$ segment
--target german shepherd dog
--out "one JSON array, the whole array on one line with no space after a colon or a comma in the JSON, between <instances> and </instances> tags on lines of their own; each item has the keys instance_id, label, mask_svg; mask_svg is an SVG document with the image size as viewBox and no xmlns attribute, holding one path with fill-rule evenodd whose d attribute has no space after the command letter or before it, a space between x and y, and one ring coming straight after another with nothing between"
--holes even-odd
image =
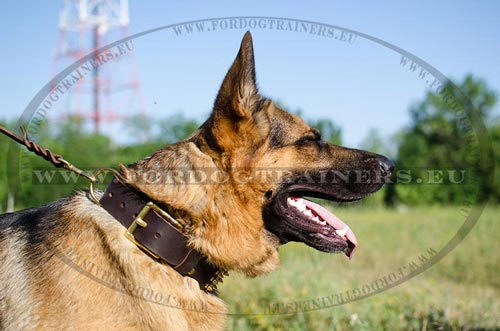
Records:
<instances>
[{"instance_id":1,"label":"german shepherd dog","mask_svg":"<svg viewBox=\"0 0 500 331\"><path fill-rule=\"evenodd\" d=\"M248 31L243 38L239 52L224 79L215 101L212 113L206 122L187 139L166 147L130 166L121 166L119 178L112 181L118 186L99 194L100 204L92 200L91 192L81 192L47 205L0 216L0 330L223 330L227 308L214 290L215 283L228 271L240 272L251 277L271 272L279 266L278 247L290 241L298 241L324 252L343 253L350 258L357 244L354 233L331 212L305 197L319 198L339 202L356 201L380 189L393 169L393 163L383 156L360 150L345 148L323 141L320 132L259 94L256 84L252 38ZM114 211L126 208L124 203L108 202L120 190L128 191L124 195L128 204L132 195L155 209L146 217L142 207L129 216ZM181 178L187 170L206 174L205 179L191 183ZM168 224L179 238L162 241L162 228ZM141 231L150 231L154 234L141 244L139 239ZM266 176L255 176L263 168ZM132 220L121 222L122 216Z\"/></svg>"}]
</instances>

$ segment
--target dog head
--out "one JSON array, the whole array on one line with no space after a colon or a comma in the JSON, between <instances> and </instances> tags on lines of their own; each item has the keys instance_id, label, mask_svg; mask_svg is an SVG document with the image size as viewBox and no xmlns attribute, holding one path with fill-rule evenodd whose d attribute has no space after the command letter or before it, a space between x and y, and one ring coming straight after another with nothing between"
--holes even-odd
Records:
<instances>
[{"instance_id":1,"label":"dog head","mask_svg":"<svg viewBox=\"0 0 500 331\"><path fill-rule=\"evenodd\" d=\"M358 200L380 189L393 168L392 163L383 156L364 151L345 148L323 141L318 130L308 125L298 117L279 108L275 103L259 94L256 84L252 38L248 31L244 37L238 54L224 79L215 102L211 116L198 130L185 140L165 148L124 170L128 183L158 203L171 206L192 223L190 244L205 255L211 263L227 270L238 270L252 276L272 271L279 264L278 245L291 241L299 241L325 252L343 252L350 257L357 244L354 234L344 223L326 209L303 197L308 196L341 202Z\"/></svg>"}]
</instances>

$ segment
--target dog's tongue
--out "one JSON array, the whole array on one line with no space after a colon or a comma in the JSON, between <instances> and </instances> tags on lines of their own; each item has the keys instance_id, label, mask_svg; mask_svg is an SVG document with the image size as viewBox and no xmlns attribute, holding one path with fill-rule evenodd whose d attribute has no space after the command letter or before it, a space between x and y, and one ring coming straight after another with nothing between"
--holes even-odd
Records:
<instances>
[{"instance_id":1,"label":"dog's tongue","mask_svg":"<svg viewBox=\"0 0 500 331\"><path fill-rule=\"evenodd\" d=\"M345 237L348 243L348 248L345 253L350 260L353 255L354 251L357 246L357 240L353 231L343 222L336 216L325 208L318 204L308 200L304 199L306 206L311 209L320 217L336 230L344 230L347 226L347 232L345 233Z\"/></svg>"}]
</instances>

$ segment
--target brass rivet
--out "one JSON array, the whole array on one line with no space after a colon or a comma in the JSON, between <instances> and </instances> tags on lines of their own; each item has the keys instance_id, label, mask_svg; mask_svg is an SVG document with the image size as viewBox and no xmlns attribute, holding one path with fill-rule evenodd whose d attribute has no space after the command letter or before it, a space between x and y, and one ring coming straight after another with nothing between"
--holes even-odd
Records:
<instances>
[{"instance_id":1,"label":"brass rivet","mask_svg":"<svg viewBox=\"0 0 500 331\"><path fill-rule=\"evenodd\" d=\"M112 198L113 196L113 192L109 192L108 195L109 198Z\"/></svg>"},{"instance_id":2,"label":"brass rivet","mask_svg":"<svg viewBox=\"0 0 500 331\"><path fill-rule=\"evenodd\" d=\"M156 238L154 239L160 239L161 238L161 234L159 233L155 233L154 237Z\"/></svg>"},{"instance_id":3,"label":"brass rivet","mask_svg":"<svg viewBox=\"0 0 500 331\"><path fill-rule=\"evenodd\" d=\"M120 208L125 208L125 202L121 202L120 204Z\"/></svg>"}]
</instances>

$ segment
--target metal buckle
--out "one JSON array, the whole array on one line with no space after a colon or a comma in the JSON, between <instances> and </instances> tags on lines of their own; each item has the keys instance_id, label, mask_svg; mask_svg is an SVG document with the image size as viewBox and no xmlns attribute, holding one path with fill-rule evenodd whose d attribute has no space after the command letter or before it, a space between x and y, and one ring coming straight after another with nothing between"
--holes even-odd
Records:
<instances>
[{"instance_id":1,"label":"metal buckle","mask_svg":"<svg viewBox=\"0 0 500 331\"><path fill-rule=\"evenodd\" d=\"M136 229L139 226L144 228L147 227L147 223L143 220L151 209L152 202L148 202L143 208L137 216L136 216L131 224L124 234L126 238L133 242L137 246L141 248L150 255L156 259L159 259L159 256L144 246L136 240L133 234Z\"/></svg>"},{"instance_id":2,"label":"metal buckle","mask_svg":"<svg viewBox=\"0 0 500 331\"><path fill-rule=\"evenodd\" d=\"M135 230L139 227L146 228L147 224L144 220L148 213L152 210L158 213L178 230L183 231L185 224L184 220L180 219L174 219L173 217L151 201L149 201L143 208L135 218L125 233L125 237L131 241L137 246L141 248L149 254L156 259L160 259L160 257L149 249L144 246L136 240L133 234Z\"/></svg>"}]
</instances>

